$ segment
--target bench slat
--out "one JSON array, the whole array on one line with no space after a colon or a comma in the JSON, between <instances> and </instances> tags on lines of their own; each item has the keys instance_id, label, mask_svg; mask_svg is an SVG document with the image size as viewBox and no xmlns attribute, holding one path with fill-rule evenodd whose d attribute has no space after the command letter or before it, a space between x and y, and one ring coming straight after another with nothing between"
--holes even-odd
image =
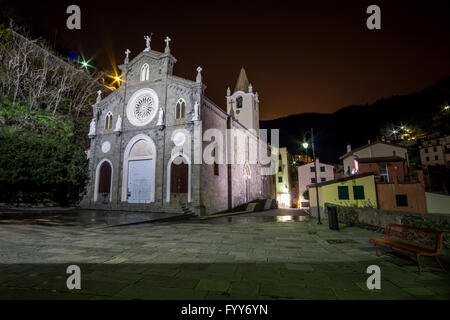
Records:
<instances>
[{"instance_id":1,"label":"bench slat","mask_svg":"<svg viewBox=\"0 0 450 320\"><path fill-rule=\"evenodd\" d=\"M385 230L384 238L373 238L369 241L374 244L376 250L376 254L378 257L378 251L377 244L394 248L398 248L405 251L411 252L415 254L419 272L420 273L422 268L420 264L420 255L434 256L442 271L446 273L445 269L440 262L438 256L442 250L443 236L445 232L423 228L394 224L388 224Z\"/></svg>"},{"instance_id":2,"label":"bench slat","mask_svg":"<svg viewBox=\"0 0 450 320\"><path fill-rule=\"evenodd\" d=\"M399 248L416 253L425 253L432 254L436 252L434 251L419 247L405 244L403 243L390 240L387 240L383 238L374 238L370 240L372 242L374 241L380 244Z\"/></svg>"}]
</instances>

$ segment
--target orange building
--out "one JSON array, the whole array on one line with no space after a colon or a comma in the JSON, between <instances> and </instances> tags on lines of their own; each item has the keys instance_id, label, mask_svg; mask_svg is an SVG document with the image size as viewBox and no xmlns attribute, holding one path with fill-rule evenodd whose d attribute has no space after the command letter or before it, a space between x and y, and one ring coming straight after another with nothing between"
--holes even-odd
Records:
<instances>
[{"instance_id":1,"label":"orange building","mask_svg":"<svg viewBox=\"0 0 450 320\"><path fill-rule=\"evenodd\" d=\"M425 193L425 185L422 171L416 171L414 175L408 175L406 163L406 159L393 156L389 157L359 158L355 160L358 174L369 173L375 173L377 200L377 204L380 209L405 211L412 212L427 212L427 207Z\"/></svg>"},{"instance_id":2,"label":"orange building","mask_svg":"<svg viewBox=\"0 0 450 320\"><path fill-rule=\"evenodd\" d=\"M425 213L427 212L427 208L425 192L425 185L418 183L377 183L376 187L378 208L382 209Z\"/></svg>"},{"instance_id":3,"label":"orange building","mask_svg":"<svg viewBox=\"0 0 450 320\"><path fill-rule=\"evenodd\" d=\"M406 171L407 171L406 164L406 159L399 157L392 156L390 157L359 158L355 160L358 166L357 171L359 173L366 173L370 172L374 173L379 178L379 182L383 182L387 183L396 181L401 182L405 181Z\"/></svg>"}]
</instances>

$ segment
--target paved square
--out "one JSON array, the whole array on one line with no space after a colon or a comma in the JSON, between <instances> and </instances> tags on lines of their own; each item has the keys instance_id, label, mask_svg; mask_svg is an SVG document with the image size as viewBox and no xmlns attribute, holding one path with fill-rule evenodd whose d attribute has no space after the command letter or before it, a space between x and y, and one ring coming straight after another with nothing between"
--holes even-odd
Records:
<instances>
[{"instance_id":1,"label":"paved square","mask_svg":"<svg viewBox=\"0 0 450 320\"><path fill-rule=\"evenodd\" d=\"M250 219L242 219L246 223L217 223L216 220L196 220L115 227L88 227L81 225L0 224L0 299L446 299L450 298L450 277L438 271L426 271L419 275L414 261L399 255L387 254L377 258L369 239L383 234L343 225L338 232L329 230L326 219L323 225L317 225L317 221L287 221L280 219L276 222L254 222ZM68 290L66 286L66 267L72 264L80 265L81 271L81 290ZM381 290L368 291L366 268L375 264L381 267ZM281 209L257 214L255 216L273 216L292 215L294 211ZM440 257L448 270L450 263L450 254L447 248ZM434 259L423 257L424 265L434 265Z\"/></svg>"}]
</instances>

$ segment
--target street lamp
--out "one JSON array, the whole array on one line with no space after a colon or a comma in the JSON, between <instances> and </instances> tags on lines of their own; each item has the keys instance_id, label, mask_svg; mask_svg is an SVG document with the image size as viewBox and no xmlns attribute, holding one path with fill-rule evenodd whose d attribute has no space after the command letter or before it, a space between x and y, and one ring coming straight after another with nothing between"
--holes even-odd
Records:
<instances>
[{"instance_id":1,"label":"street lamp","mask_svg":"<svg viewBox=\"0 0 450 320\"><path fill-rule=\"evenodd\" d=\"M314 138L313 129L312 127L310 131L306 131L304 135L304 141L306 141L306 135L309 134L310 136L310 140L309 138L312 147L313 157L314 168L316 187L316 196L318 212L318 224L323 224L321 223L320 214L320 206L319 199L318 186L317 169L317 165L315 155ZM306 149L308 148L309 144L308 142L305 142L301 145Z\"/></svg>"},{"instance_id":2,"label":"street lamp","mask_svg":"<svg viewBox=\"0 0 450 320\"><path fill-rule=\"evenodd\" d=\"M395 128L394 130L392 130L393 135L394 133L394 138L396 142L397 140L397 134L398 132Z\"/></svg>"}]
</instances>

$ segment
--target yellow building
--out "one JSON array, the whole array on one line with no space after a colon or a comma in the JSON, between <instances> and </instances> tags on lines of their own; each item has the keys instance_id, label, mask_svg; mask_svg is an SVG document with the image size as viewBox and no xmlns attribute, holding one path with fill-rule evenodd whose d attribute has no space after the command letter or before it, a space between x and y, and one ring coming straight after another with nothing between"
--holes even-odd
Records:
<instances>
[{"instance_id":1,"label":"yellow building","mask_svg":"<svg viewBox=\"0 0 450 320\"><path fill-rule=\"evenodd\" d=\"M377 208L377 194L374 174L370 173L366 173L364 174L354 175L317 184L308 185L310 204L311 215L317 216L317 203L316 188L318 186L319 202L321 217L325 217L324 204L327 203L343 206L370 207Z\"/></svg>"},{"instance_id":2,"label":"yellow building","mask_svg":"<svg viewBox=\"0 0 450 320\"><path fill-rule=\"evenodd\" d=\"M279 149L278 168L276 178L276 189L278 205L280 207L284 207L289 208L291 205L291 198L290 191L291 187L289 173L289 154L286 147L284 147Z\"/></svg>"}]
</instances>

